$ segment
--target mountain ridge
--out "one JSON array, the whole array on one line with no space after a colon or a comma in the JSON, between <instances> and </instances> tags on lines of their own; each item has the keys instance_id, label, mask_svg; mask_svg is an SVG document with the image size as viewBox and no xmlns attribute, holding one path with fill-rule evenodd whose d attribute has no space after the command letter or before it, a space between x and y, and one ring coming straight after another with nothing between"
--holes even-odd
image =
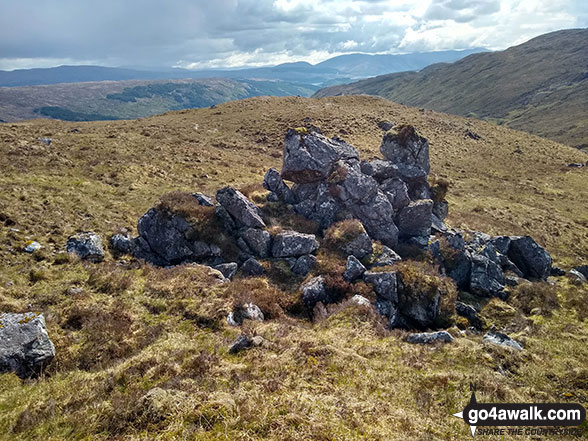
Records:
<instances>
[{"instance_id":1,"label":"mountain ridge","mask_svg":"<svg viewBox=\"0 0 588 441\"><path fill-rule=\"evenodd\" d=\"M585 62L588 58L588 29L571 29L546 34L500 52L472 54L452 64L437 64L429 66L419 72L410 72L386 75L368 79L345 85L319 90L314 96L318 97L348 94L374 94L401 103L466 116L482 118L578 147L584 147L588 142L588 122L585 116L588 111L588 70Z\"/></svg>"},{"instance_id":2,"label":"mountain ridge","mask_svg":"<svg viewBox=\"0 0 588 441\"><path fill-rule=\"evenodd\" d=\"M393 55L347 54L335 57L313 65L305 61L284 63L275 66L253 67L246 67L231 69L215 69L193 70L180 68L152 70L85 65L74 66L66 65L49 68L21 69L10 71L0 71L0 87L14 87L92 81L151 80L201 78L219 77L223 78L244 79L258 78L267 79L278 79L311 83L318 82L323 83L335 80L342 81L359 77L348 77L349 73L358 71L355 61L359 55L363 62L363 77L373 76L384 72L397 72L403 70L421 69L430 64L440 60L453 61L474 52L484 51L483 47L471 49ZM309 79L306 75L312 75Z\"/></svg>"}]
</instances>

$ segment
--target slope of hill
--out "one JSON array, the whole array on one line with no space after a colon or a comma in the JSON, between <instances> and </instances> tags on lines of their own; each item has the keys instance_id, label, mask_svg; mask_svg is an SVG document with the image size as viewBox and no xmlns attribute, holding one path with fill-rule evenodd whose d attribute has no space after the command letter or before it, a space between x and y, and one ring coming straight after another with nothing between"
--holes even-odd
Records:
<instances>
[{"instance_id":1,"label":"slope of hill","mask_svg":"<svg viewBox=\"0 0 588 441\"><path fill-rule=\"evenodd\" d=\"M232 100L264 95L279 96L301 95L308 96L318 89L311 85L303 85L278 81L233 80L227 79L211 78L199 80L116 81L104 82L66 83L53 85L9 88L0 88L0 119L9 122L25 119L48 117L72 121L82 121L128 119L150 116L172 110L206 107Z\"/></svg>"},{"instance_id":2,"label":"slope of hill","mask_svg":"<svg viewBox=\"0 0 588 441\"><path fill-rule=\"evenodd\" d=\"M218 285L203 270L189 266L168 269L108 258L98 265L73 260L62 253L68 236L78 230L93 230L106 237L124 227L134 231L137 220L166 192L178 190L211 194L218 188L229 184L261 199L266 195L259 184L267 167L280 167L285 130L311 122L330 136L339 135L359 149L363 158L377 156L382 134L377 122L388 120L413 124L430 141L432 173L450 180L450 224L499 234L530 234L550 251L562 268L588 261L588 190L585 184L588 168L570 169L564 165L586 159L582 152L548 140L481 121L407 107L374 97L353 96L320 99L259 97L203 109L179 111L141 120L74 123L42 119L0 126L0 301L0 312L43 311L58 354L43 378L23 382L13 374L0 375L0 439L212 439L284 440L317 439L457 440L469 437L469 427L450 415L463 409L470 397L469 382L476 383L480 402L576 402L587 396L588 288L558 279L557 286L541 285L527 297L507 303L492 298L480 314L526 344L522 352L483 343L480 335L450 330L458 337L448 345L421 346L405 343L403 331L384 331L366 309L343 308L314 323L302 318L282 315L248 325L247 330L265 337L266 345L233 356L226 349L240 332L224 320L234 304L254 292L280 304L293 296L287 285L256 278ZM27 240L38 240L45 248L32 256L21 251ZM39 137L51 137L50 146L39 141ZM586 424L581 426L581 437L588 435ZM467 131L480 135L477 140L466 135Z\"/></svg>"},{"instance_id":3,"label":"slope of hill","mask_svg":"<svg viewBox=\"0 0 588 441\"><path fill-rule=\"evenodd\" d=\"M382 96L396 102L462 115L486 119L574 146L581 147L588 144L588 76L588 29L575 29L555 32L543 35L501 52L474 54L452 64L442 64L430 66L418 73L412 72L381 76L346 85L327 88L316 93L317 97L351 94L369 94Z\"/></svg>"}]
</instances>

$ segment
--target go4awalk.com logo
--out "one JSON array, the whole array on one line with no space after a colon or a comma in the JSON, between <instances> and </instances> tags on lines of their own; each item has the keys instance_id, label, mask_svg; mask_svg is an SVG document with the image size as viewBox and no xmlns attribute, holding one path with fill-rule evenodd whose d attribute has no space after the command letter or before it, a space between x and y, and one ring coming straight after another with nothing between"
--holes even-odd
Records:
<instances>
[{"instance_id":1,"label":"go4awalk.com logo","mask_svg":"<svg viewBox=\"0 0 588 441\"><path fill-rule=\"evenodd\" d=\"M463 411L452 415L462 419L470 426L472 437L477 433L487 435L582 435L577 427L586 420L586 410L580 403L542 403L538 404L522 403L478 403L475 394L475 385L471 385L472 392L470 401Z\"/></svg>"}]
</instances>

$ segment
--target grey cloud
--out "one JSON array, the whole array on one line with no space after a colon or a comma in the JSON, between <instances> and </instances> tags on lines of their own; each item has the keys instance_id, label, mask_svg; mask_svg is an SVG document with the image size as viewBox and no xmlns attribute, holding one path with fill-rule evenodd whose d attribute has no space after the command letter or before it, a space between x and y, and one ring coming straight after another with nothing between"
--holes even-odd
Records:
<instances>
[{"instance_id":1,"label":"grey cloud","mask_svg":"<svg viewBox=\"0 0 588 441\"><path fill-rule=\"evenodd\" d=\"M311 52L338 53L347 51L376 52L394 52L406 48L409 43L402 41L410 33L425 33L437 24L448 27L443 21L466 22L481 20L488 26L494 26L500 10L500 0L434 0L424 13L411 2L398 3L390 0L317 0L313 2L299 2L292 8L280 9L274 0L132 0L102 0L98 2L87 0L3 0L0 4L0 59L25 58L92 60L106 64L165 66L222 59L236 55L259 54L259 61L270 60L272 54L285 54L302 60ZM576 11L579 23L586 22L586 8L583 0L569 0ZM407 17L406 24L377 18L388 12L398 13ZM411 42L422 50L430 50L434 43L416 39L413 34ZM471 37L451 40L465 46L453 48L462 49L471 44ZM347 41L354 41L352 45L344 46Z\"/></svg>"},{"instance_id":2,"label":"grey cloud","mask_svg":"<svg viewBox=\"0 0 588 441\"><path fill-rule=\"evenodd\" d=\"M452 20L458 22L468 22L485 15L490 15L500 10L500 4L499 0L434 0L425 13L424 18L430 20Z\"/></svg>"}]
</instances>

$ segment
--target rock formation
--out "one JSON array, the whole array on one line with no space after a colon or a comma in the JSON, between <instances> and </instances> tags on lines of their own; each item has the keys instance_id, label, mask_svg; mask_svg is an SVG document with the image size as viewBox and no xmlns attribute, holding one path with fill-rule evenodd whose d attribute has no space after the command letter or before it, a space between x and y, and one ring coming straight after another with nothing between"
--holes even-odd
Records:
<instances>
[{"instance_id":1,"label":"rock formation","mask_svg":"<svg viewBox=\"0 0 588 441\"><path fill-rule=\"evenodd\" d=\"M385 159L360 160L358 150L339 138L328 139L317 130L291 129L286 133L282 172L270 168L264 176L263 187L269 191L267 204L280 204L288 210L317 223L321 230L317 235L288 230L270 229L261 209L238 190L228 187L218 190L216 200L200 193L191 194L192 203L211 212L217 225L231 238L240 255L228 261L213 237L195 238L190 218L180 213L171 213L159 207L152 208L138 222L139 237L134 238L118 235L112 236L111 247L121 253L132 254L158 265L174 265L189 262L203 263L218 269L230 280L239 270L243 276L259 276L266 272L264 261L284 261L294 275L309 276L300 288L302 301L311 312L316 304L340 301L340 296L332 292L325 275L317 273L315 252L323 245L322 234L332 225L343 220L356 223L356 234L339 244L337 252L346 258L346 269L342 276L347 283L364 282L371 286L376 296L373 306L387 319L389 326L422 329L439 327L448 291L442 286L431 286L426 293L417 291L394 266L401 260L402 249L408 247L430 255L437 267L438 276L452 278L458 289L480 296L508 298L507 282L523 278L544 280L552 273L551 256L530 237L490 236L484 233L457 231L444 223L448 210L444 187L429 185L429 143L411 126L403 125L385 134L380 149ZM473 306L458 302L457 313L467 318L474 327L480 327L480 320ZM456 313L454 298L449 312ZM284 180L293 182L291 188Z\"/></svg>"}]
</instances>

